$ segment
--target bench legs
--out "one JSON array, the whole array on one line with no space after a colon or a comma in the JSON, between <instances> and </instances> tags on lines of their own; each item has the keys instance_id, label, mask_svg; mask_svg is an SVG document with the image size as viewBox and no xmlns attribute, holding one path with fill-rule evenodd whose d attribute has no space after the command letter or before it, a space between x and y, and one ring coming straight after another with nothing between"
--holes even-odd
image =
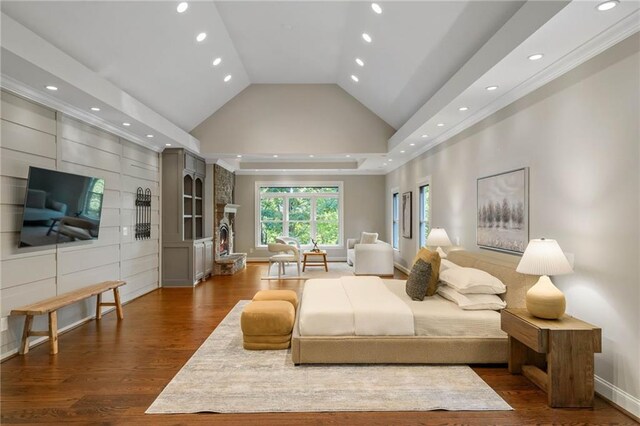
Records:
<instances>
[{"instance_id":1,"label":"bench legs","mask_svg":"<svg viewBox=\"0 0 640 426\"><path fill-rule=\"evenodd\" d=\"M117 314L118 319L121 320L123 319L123 313L119 294L119 290L117 287L113 289L114 302L102 302L102 294L97 294L96 315L96 319L100 320L102 316L101 311L101 306L115 306Z\"/></svg>"},{"instance_id":2,"label":"bench legs","mask_svg":"<svg viewBox=\"0 0 640 426\"><path fill-rule=\"evenodd\" d=\"M25 323L19 353L23 355L28 353L29 349L29 337L34 336L48 336L50 339L50 354L57 354L58 350L58 336L57 315L57 311L48 312L49 326L48 331L34 331L32 330L34 315L25 315Z\"/></svg>"},{"instance_id":3,"label":"bench legs","mask_svg":"<svg viewBox=\"0 0 640 426\"><path fill-rule=\"evenodd\" d=\"M58 334L57 315L57 311L53 311L48 314L49 316L49 327L50 349L50 354L58 354Z\"/></svg>"},{"instance_id":4,"label":"bench legs","mask_svg":"<svg viewBox=\"0 0 640 426\"><path fill-rule=\"evenodd\" d=\"M26 315L21 344L19 351L20 354L26 354L29 350L28 339L30 335L33 322L33 315Z\"/></svg>"}]
</instances>

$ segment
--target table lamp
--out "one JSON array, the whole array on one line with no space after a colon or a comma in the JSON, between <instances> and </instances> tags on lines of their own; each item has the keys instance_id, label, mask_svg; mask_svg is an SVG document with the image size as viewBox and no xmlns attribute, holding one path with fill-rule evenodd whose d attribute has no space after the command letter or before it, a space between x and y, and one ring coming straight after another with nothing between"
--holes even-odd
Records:
<instances>
[{"instance_id":1,"label":"table lamp","mask_svg":"<svg viewBox=\"0 0 640 426\"><path fill-rule=\"evenodd\" d=\"M530 241L515 271L525 274L541 276L537 283L529 289L526 295L526 305L529 312L536 317L547 319L558 319L565 313L566 302L564 295L550 280L549 275L559 275L573 272L572 268L557 242L552 239L541 238Z\"/></svg>"},{"instance_id":2,"label":"table lamp","mask_svg":"<svg viewBox=\"0 0 640 426\"><path fill-rule=\"evenodd\" d=\"M446 258L447 256L443 249L441 248L442 246L447 247L452 245L452 244L444 228L433 228L427 237L426 242L426 246L437 246L436 250L439 254L441 258Z\"/></svg>"}]
</instances>

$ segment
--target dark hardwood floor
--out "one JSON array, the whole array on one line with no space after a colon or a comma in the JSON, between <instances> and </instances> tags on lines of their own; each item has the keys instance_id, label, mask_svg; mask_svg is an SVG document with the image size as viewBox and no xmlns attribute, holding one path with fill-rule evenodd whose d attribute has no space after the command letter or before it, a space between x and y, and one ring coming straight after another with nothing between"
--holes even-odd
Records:
<instances>
[{"instance_id":1,"label":"dark hardwood floor","mask_svg":"<svg viewBox=\"0 0 640 426\"><path fill-rule=\"evenodd\" d=\"M19 423L150 424L188 424L192 423L223 424L299 425L304 424L393 425L400 424L592 424L637 424L598 397L594 409L552 409L546 406L546 395L523 377L510 375L504 367L474 367L475 371L513 407L513 412L362 412L243 414L145 415L144 411L238 301L251 298L257 290L271 288L300 288L300 281L261 281L260 276L267 267L263 264L249 264L246 270L232 277L215 277L193 289L160 289L124 305L124 321L118 322L113 311L98 321L91 321L60 336L58 355L50 356L48 343L32 349L27 356L16 356L1 364L1 424Z\"/></svg>"}]
</instances>

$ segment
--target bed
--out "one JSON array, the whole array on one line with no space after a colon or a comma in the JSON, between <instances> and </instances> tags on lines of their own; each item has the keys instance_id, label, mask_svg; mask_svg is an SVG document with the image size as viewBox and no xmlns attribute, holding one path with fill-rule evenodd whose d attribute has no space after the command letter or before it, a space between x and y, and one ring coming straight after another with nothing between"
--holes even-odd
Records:
<instances>
[{"instance_id":1,"label":"bed","mask_svg":"<svg viewBox=\"0 0 640 426\"><path fill-rule=\"evenodd\" d=\"M304 296L297 316L292 337L292 359L295 364L411 363L424 364L451 364L506 363L508 354L507 335L500 330L500 313L495 311L463 311L454 304L436 295L421 302L411 300L404 292L404 280L383 280L384 285L404 302L412 314L413 324L409 326L404 314L386 318L398 322L400 327L409 327L404 335L384 335L383 321L377 326L383 328L378 336L372 330L360 332L368 335L339 335L329 335L323 332L322 321L318 319L301 324L300 313L304 308ZM448 256L449 260L461 266L477 268L485 271L500 279L507 287L504 298L509 308L524 308L526 291L536 282L537 277L520 274L515 271L519 257L498 253L451 251ZM329 308L338 308L339 300L320 300ZM335 324L349 319L332 319ZM317 321L316 327L319 333L314 333L314 325ZM355 286L353 292L358 293L359 287ZM385 309L381 304L382 317Z\"/></svg>"}]
</instances>

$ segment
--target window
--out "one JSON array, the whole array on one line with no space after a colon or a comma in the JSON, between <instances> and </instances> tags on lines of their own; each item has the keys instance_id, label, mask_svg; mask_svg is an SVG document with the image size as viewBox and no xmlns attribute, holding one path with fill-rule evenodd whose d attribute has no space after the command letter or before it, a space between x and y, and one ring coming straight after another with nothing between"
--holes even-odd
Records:
<instances>
[{"instance_id":1,"label":"window","mask_svg":"<svg viewBox=\"0 0 640 426\"><path fill-rule=\"evenodd\" d=\"M322 183L318 185L301 186L272 184L256 184L259 210L258 215L259 220L256 245L263 246L275 242L276 237L283 236L297 238L301 245L312 245L312 239L322 246L339 246L342 241L342 230L341 211L342 197L341 184L332 184Z\"/></svg>"},{"instance_id":2,"label":"window","mask_svg":"<svg viewBox=\"0 0 640 426\"><path fill-rule=\"evenodd\" d=\"M420 246L425 246L427 237L430 231L430 186L426 184L419 187L419 242Z\"/></svg>"},{"instance_id":3,"label":"window","mask_svg":"<svg viewBox=\"0 0 640 426\"><path fill-rule=\"evenodd\" d=\"M103 197L104 189L104 179L91 178L91 181L89 185L89 190L85 198L84 215L89 218L98 219L100 215Z\"/></svg>"},{"instance_id":4,"label":"window","mask_svg":"<svg viewBox=\"0 0 640 426\"><path fill-rule=\"evenodd\" d=\"M399 193L394 191L392 198L392 245L394 249L399 249L399 212L400 208L399 199Z\"/></svg>"}]
</instances>

